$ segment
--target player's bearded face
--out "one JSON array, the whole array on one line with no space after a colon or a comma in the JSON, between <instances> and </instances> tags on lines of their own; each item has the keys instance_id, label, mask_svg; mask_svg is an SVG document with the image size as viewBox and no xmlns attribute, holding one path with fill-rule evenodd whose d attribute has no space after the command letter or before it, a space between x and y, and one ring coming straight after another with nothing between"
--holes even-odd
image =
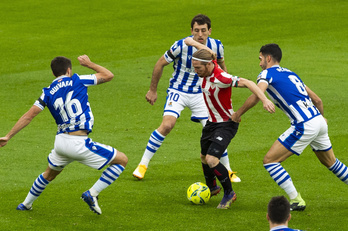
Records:
<instances>
[{"instance_id":1,"label":"player's bearded face","mask_svg":"<svg viewBox=\"0 0 348 231\"><path fill-rule=\"evenodd\" d=\"M191 28L191 34L193 35L193 39L198 42L205 45L207 40L207 39L211 33L211 27L209 30L207 24L202 25L198 25L198 24L196 21L193 26L193 28Z\"/></svg>"},{"instance_id":2,"label":"player's bearded face","mask_svg":"<svg viewBox=\"0 0 348 231\"><path fill-rule=\"evenodd\" d=\"M202 65L200 61L193 61L193 66L195 70L195 71L199 77L205 77L210 75L209 70L208 71L207 65Z\"/></svg>"}]
</instances>

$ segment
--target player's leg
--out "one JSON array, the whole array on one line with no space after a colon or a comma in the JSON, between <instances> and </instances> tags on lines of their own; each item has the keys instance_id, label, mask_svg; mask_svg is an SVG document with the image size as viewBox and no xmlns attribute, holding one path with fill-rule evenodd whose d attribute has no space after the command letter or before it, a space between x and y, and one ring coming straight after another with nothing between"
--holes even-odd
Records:
<instances>
[{"instance_id":1,"label":"player's leg","mask_svg":"<svg viewBox=\"0 0 348 231\"><path fill-rule=\"evenodd\" d=\"M328 127L326 122L324 118L320 116L319 117L315 119L318 121L315 123L320 125L320 131L317 137L311 142L311 146L317 157L324 166L325 166L332 172L342 181L347 184L348 184L348 167L335 157L332 147L331 142L328 135Z\"/></svg>"},{"instance_id":2,"label":"player's leg","mask_svg":"<svg viewBox=\"0 0 348 231\"><path fill-rule=\"evenodd\" d=\"M83 156L84 160L77 160L81 163L91 167L99 170L103 168L105 165L109 164L109 166L103 171L101 176L90 189L84 192L81 197L89 206L92 211L100 215L101 214L101 210L98 204L98 197L99 193L105 189L119 178L128 163L128 159L126 155L110 146L105 145L95 142L88 138L85 143L86 143L85 147L79 156Z\"/></svg>"},{"instance_id":3,"label":"player's leg","mask_svg":"<svg viewBox=\"0 0 348 231\"><path fill-rule=\"evenodd\" d=\"M232 188L232 186L227 168L220 162L220 159L230 142L235 135L238 129L238 124L231 121L232 122L217 123L213 123L207 122L206 126L203 129L201 140L202 154L206 154L205 160L211 170L220 182L224 190L224 195L222 200L217 208L222 209L228 209L232 202L236 201L236 195ZM204 144L209 144L208 148Z\"/></svg>"},{"instance_id":4,"label":"player's leg","mask_svg":"<svg viewBox=\"0 0 348 231\"><path fill-rule=\"evenodd\" d=\"M191 120L195 122L199 121L202 125L204 127L208 119L208 111L204 102L203 95L204 94L193 94L190 98L189 107L192 113L191 118ZM220 159L220 161L228 170L231 181L232 182L241 182L241 179L235 174L238 172L233 172L231 168L228 154L227 150L227 148Z\"/></svg>"},{"instance_id":5,"label":"player's leg","mask_svg":"<svg viewBox=\"0 0 348 231\"><path fill-rule=\"evenodd\" d=\"M169 134L175 125L177 119L180 115L182 110L186 107L186 98L188 94L185 94L172 89L168 89L167 99L164 108L163 119L160 127L155 130L151 135L148 142L141 160L139 164L133 173L133 176L139 179L139 180L143 179L148 167L150 161L154 155L161 146L164 141L165 137Z\"/></svg>"},{"instance_id":6,"label":"player's leg","mask_svg":"<svg viewBox=\"0 0 348 231\"><path fill-rule=\"evenodd\" d=\"M217 208L222 209L227 209L230 207L231 203L235 201L236 199L236 195L232 188L232 185L229 176L228 171L225 166L221 163L218 156L221 156L224 150L223 147L215 142L212 142L209 149L208 148L208 153L206 156L206 161L210 169L218 179L222 186L224 190L224 195L222 200L217 207ZM213 154L208 154L211 153Z\"/></svg>"},{"instance_id":7,"label":"player's leg","mask_svg":"<svg viewBox=\"0 0 348 231\"><path fill-rule=\"evenodd\" d=\"M143 179L146 171L148 167L150 161L154 155L161 146L165 139L166 135L168 135L175 125L177 119L175 116L167 115L165 116L164 116L161 124L159 128L152 132L141 160L139 164L133 173L133 176L139 179L139 180Z\"/></svg>"},{"instance_id":8,"label":"player's leg","mask_svg":"<svg viewBox=\"0 0 348 231\"><path fill-rule=\"evenodd\" d=\"M326 151L314 151L317 157L324 166L325 166L332 172L343 182L346 184L348 184L348 170L347 166L338 159L336 158L332 149L332 147L330 150Z\"/></svg>"},{"instance_id":9,"label":"player's leg","mask_svg":"<svg viewBox=\"0 0 348 231\"><path fill-rule=\"evenodd\" d=\"M291 209L294 210L304 210L306 205L299 192L298 193L288 172L284 169L280 163L289 157L294 154L286 148L277 140L276 140L269 151L267 153L263 160L263 164L265 168L269 173L273 180L286 192L290 199Z\"/></svg>"},{"instance_id":10,"label":"player's leg","mask_svg":"<svg viewBox=\"0 0 348 231\"><path fill-rule=\"evenodd\" d=\"M51 166L48 166L44 173L40 174L34 182L23 203L19 204L17 208L17 210L31 210L33 202L39 197L49 183L53 180L54 180L57 175L61 173L62 169L58 171L59 170L54 170L49 167Z\"/></svg>"}]
</instances>

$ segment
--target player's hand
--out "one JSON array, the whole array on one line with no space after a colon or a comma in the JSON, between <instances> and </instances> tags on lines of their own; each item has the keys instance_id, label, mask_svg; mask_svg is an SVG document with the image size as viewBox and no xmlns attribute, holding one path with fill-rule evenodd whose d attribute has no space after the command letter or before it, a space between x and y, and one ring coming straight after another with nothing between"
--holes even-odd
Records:
<instances>
[{"instance_id":1,"label":"player's hand","mask_svg":"<svg viewBox=\"0 0 348 231\"><path fill-rule=\"evenodd\" d=\"M192 46L197 42L195 41L194 41L192 37L188 37L184 39L185 44L188 46Z\"/></svg>"},{"instance_id":2,"label":"player's hand","mask_svg":"<svg viewBox=\"0 0 348 231\"><path fill-rule=\"evenodd\" d=\"M241 118L237 113L233 113L231 117L231 119L233 122L240 123L241 122Z\"/></svg>"},{"instance_id":3,"label":"player's hand","mask_svg":"<svg viewBox=\"0 0 348 231\"><path fill-rule=\"evenodd\" d=\"M268 99L267 99L263 102L263 106L265 110L266 110L270 113L275 113L275 105Z\"/></svg>"},{"instance_id":4,"label":"player's hand","mask_svg":"<svg viewBox=\"0 0 348 231\"><path fill-rule=\"evenodd\" d=\"M1 137L0 140L0 147L2 147L6 145L8 143L9 139L8 137Z\"/></svg>"},{"instance_id":5,"label":"player's hand","mask_svg":"<svg viewBox=\"0 0 348 231\"><path fill-rule=\"evenodd\" d=\"M156 103L157 97L157 92L154 92L149 90L146 95L146 100L152 105L154 105L155 101Z\"/></svg>"},{"instance_id":6,"label":"player's hand","mask_svg":"<svg viewBox=\"0 0 348 231\"><path fill-rule=\"evenodd\" d=\"M78 61L81 63L79 64L86 67L90 67L88 66L92 63L90 59L87 55L82 55L78 57Z\"/></svg>"}]
</instances>

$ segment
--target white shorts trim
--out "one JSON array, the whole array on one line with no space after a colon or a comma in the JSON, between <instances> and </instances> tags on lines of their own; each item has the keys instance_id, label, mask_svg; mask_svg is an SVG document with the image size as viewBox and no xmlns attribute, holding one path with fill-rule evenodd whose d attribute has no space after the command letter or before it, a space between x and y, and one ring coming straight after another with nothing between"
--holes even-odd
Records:
<instances>
[{"instance_id":1,"label":"white shorts trim","mask_svg":"<svg viewBox=\"0 0 348 231\"><path fill-rule=\"evenodd\" d=\"M169 88L167 91L167 96L166 101L164 107L164 111L163 116L168 115L175 116L173 117L179 118L182 111L186 107L188 107L191 111L192 112L191 116L191 120L195 122L199 122L199 120L204 120L208 119L208 111L206 107L202 93L193 94L189 94L185 93Z\"/></svg>"},{"instance_id":2,"label":"white shorts trim","mask_svg":"<svg viewBox=\"0 0 348 231\"><path fill-rule=\"evenodd\" d=\"M65 134L57 134L55 141L54 148L51 152L48 157L48 161L51 168L58 171L62 170L65 166L74 161L77 161L83 164L98 170L102 168L106 165L110 163L116 156L117 150L110 146L105 145L100 143L94 142L86 136L76 136Z\"/></svg>"}]
</instances>

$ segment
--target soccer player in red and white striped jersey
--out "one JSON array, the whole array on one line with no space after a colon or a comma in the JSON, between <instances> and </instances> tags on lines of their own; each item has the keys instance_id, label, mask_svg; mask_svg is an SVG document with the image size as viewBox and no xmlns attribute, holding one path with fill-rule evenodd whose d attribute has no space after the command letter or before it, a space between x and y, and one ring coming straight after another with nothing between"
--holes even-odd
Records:
<instances>
[{"instance_id":1,"label":"soccer player in red and white striped jersey","mask_svg":"<svg viewBox=\"0 0 348 231\"><path fill-rule=\"evenodd\" d=\"M191 38L186 38L185 43L190 46L194 46L199 50L194 53L192 57L192 63L196 73L199 77L203 78L202 88L205 102L209 112L209 116L208 121L202 132L201 141L201 160L206 183L211 190L212 195L216 194L220 191L220 187L216 183L216 177L219 180L224 190L224 196L217 208L222 209L228 209L232 202L236 201L236 195L232 188L232 185L229 179L228 172L226 168L220 161L221 156L237 132L239 124L231 120L233 112L231 97L232 87L246 87L261 100L265 109L271 113L275 112L275 106L264 94L257 86L254 82L246 79L231 75L220 68L216 61L216 54L207 47L195 41Z\"/></svg>"}]
</instances>

